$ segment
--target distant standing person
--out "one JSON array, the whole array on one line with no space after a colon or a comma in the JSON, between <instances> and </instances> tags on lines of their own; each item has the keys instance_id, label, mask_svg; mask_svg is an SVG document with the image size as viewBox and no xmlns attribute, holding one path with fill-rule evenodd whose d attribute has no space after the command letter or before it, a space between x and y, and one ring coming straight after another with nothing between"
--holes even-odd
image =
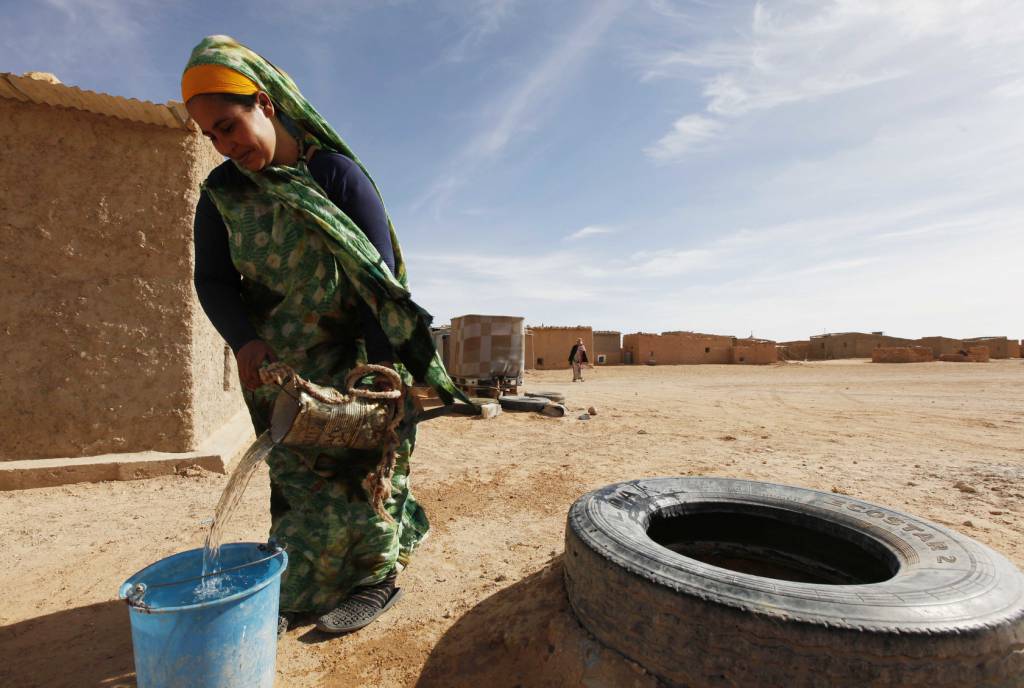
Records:
<instances>
[{"instance_id":1,"label":"distant standing person","mask_svg":"<svg viewBox=\"0 0 1024 688\"><path fill-rule=\"evenodd\" d=\"M580 381L584 381L582 373L582 365L589 362L586 349L582 338L578 338L576 342L570 351L568 359L572 367L573 373L573 382Z\"/></svg>"}]
</instances>

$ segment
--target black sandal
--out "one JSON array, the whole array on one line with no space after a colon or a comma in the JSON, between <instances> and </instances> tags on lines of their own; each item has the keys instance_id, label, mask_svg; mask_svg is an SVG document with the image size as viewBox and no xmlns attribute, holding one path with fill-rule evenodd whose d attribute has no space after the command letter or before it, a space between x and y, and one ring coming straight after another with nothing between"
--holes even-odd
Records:
<instances>
[{"instance_id":1,"label":"black sandal","mask_svg":"<svg viewBox=\"0 0 1024 688\"><path fill-rule=\"evenodd\" d=\"M403 596L402 588L394 588L389 598L382 607L365 602L355 597L351 597L342 602L338 607L320 617L316 625L317 629L325 633L338 634L353 632L367 626L388 610Z\"/></svg>"}]
</instances>

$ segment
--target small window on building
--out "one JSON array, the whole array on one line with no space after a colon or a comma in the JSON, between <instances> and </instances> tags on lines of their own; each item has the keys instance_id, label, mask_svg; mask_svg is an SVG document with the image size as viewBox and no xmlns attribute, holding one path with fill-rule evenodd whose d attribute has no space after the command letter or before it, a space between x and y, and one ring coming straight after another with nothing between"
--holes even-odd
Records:
<instances>
[{"instance_id":1,"label":"small window on building","mask_svg":"<svg viewBox=\"0 0 1024 688\"><path fill-rule=\"evenodd\" d=\"M847 344L845 341L843 344L844 349L845 348L847 348Z\"/></svg>"},{"instance_id":2,"label":"small window on building","mask_svg":"<svg viewBox=\"0 0 1024 688\"><path fill-rule=\"evenodd\" d=\"M597 357L597 364L605 364L606 362L606 355L604 354L598 354Z\"/></svg>"},{"instance_id":3,"label":"small window on building","mask_svg":"<svg viewBox=\"0 0 1024 688\"><path fill-rule=\"evenodd\" d=\"M704 353L705 351L706 355L708 353L710 353L710 347L705 347Z\"/></svg>"},{"instance_id":4,"label":"small window on building","mask_svg":"<svg viewBox=\"0 0 1024 688\"><path fill-rule=\"evenodd\" d=\"M541 366L544 364L544 360L542 357L538 357L537 360L537 366Z\"/></svg>"}]
</instances>

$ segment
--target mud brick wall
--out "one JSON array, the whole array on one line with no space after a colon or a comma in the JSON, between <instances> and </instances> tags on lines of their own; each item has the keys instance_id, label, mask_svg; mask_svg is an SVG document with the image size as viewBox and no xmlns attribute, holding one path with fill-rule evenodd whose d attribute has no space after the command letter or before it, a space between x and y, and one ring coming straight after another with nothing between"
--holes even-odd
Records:
<instances>
[{"instance_id":1,"label":"mud brick wall","mask_svg":"<svg viewBox=\"0 0 1024 688\"><path fill-rule=\"evenodd\" d=\"M76 110L0 98L0 241L3 264L0 276L3 303L0 357L4 362L5 422L13 429L0 449L0 460L44 458L149 450L176 452L195 450L210 433L242 408L233 360L200 308L192 284L192 222L201 182L221 158L198 132L129 121Z\"/></svg>"},{"instance_id":2,"label":"mud brick wall","mask_svg":"<svg viewBox=\"0 0 1024 688\"><path fill-rule=\"evenodd\" d=\"M533 341L533 355L534 367L541 370L564 369L569 369L568 354L578 338L582 338L586 347L590 364L594 365L596 360L594 338L592 328L583 326L569 327L536 326L530 328Z\"/></svg>"},{"instance_id":3,"label":"mud brick wall","mask_svg":"<svg viewBox=\"0 0 1024 688\"><path fill-rule=\"evenodd\" d=\"M662 334L634 333L624 335L622 349L631 353L633 364L671 365L713 363L727 364L731 362L733 342L733 337L714 335L704 335L696 333L668 332Z\"/></svg>"},{"instance_id":4,"label":"mud brick wall","mask_svg":"<svg viewBox=\"0 0 1024 688\"><path fill-rule=\"evenodd\" d=\"M991 359L987 347L970 347L957 353L947 354L943 354L938 359L945 362L987 362Z\"/></svg>"},{"instance_id":5,"label":"mud brick wall","mask_svg":"<svg viewBox=\"0 0 1024 688\"><path fill-rule=\"evenodd\" d=\"M1007 337L981 337L975 338L964 339L964 344L969 347L974 346L983 346L987 348L991 359L1005 359L1010 357L1009 344Z\"/></svg>"},{"instance_id":6,"label":"mud brick wall","mask_svg":"<svg viewBox=\"0 0 1024 688\"><path fill-rule=\"evenodd\" d=\"M736 364L759 365L771 364L778 361L778 350L775 342L771 341L738 340L731 350L731 363Z\"/></svg>"},{"instance_id":7,"label":"mud brick wall","mask_svg":"<svg viewBox=\"0 0 1024 688\"><path fill-rule=\"evenodd\" d=\"M594 344L595 348L594 363L597 364L597 355L604 355L605 357L603 365L620 365L622 361L621 332L613 331L596 331L594 334Z\"/></svg>"},{"instance_id":8,"label":"mud brick wall","mask_svg":"<svg viewBox=\"0 0 1024 688\"><path fill-rule=\"evenodd\" d=\"M928 347L932 350L934 357L937 358L944 354L951 354L956 353L965 348L965 344L962 340L938 336L932 337L925 337L915 340L915 345Z\"/></svg>"},{"instance_id":9,"label":"mud brick wall","mask_svg":"<svg viewBox=\"0 0 1024 688\"><path fill-rule=\"evenodd\" d=\"M934 360L934 356L931 348L927 347L877 347L872 354L872 361L876 363L907 363L930 362Z\"/></svg>"},{"instance_id":10,"label":"mud brick wall","mask_svg":"<svg viewBox=\"0 0 1024 688\"><path fill-rule=\"evenodd\" d=\"M798 340L794 341L782 342L778 343L779 354L779 358L785 360L807 360L810 348L810 341L806 340Z\"/></svg>"}]
</instances>

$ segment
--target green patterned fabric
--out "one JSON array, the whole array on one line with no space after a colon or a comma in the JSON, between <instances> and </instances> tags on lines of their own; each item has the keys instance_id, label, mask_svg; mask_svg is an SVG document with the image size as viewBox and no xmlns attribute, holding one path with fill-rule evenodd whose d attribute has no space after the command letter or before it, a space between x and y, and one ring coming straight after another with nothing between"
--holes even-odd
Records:
<instances>
[{"instance_id":1,"label":"green patterned fabric","mask_svg":"<svg viewBox=\"0 0 1024 688\"><path fill-rule=\"evenodd\" d=\"M236 165L251 183L230 185L212 175L202 186L219 211L227 228L232 261L243 276L242 294L248 318L279 359L313 383L341 388L350 369L368 359L359 327L358 302L365 302L377 317L397 356L396 368L407 385L419 380L430 384L447 404L455 397L468 402L455 387L436 352L429 330L430 316L411 300L399 244L391 226L397 272L393 275L364 233L326 197L301 157L295 166L270 166L256 173ZM384 505L395 522L390 524L375 513L360 483L380 460L381 452L326 448L276 447L268 458L272 489L272 536L288 548L290 561L282 582L281 610L294 612L331 610L356 586L379 582L396 564L403 565L430 528L425 513L413 498L409 485L409 462L415 442L414 409L407 395L405 419L398 429L400 441L390 500ZM227 36L210 36L195 48L186 68L202 64L219 64L235 70L256 82L303 133L302 145L341 153L363 166L332 128L303 97L291 79L260 56ZM258 434L267 429L276 386L244 393Z\"/></svg>"}]
</instances>

